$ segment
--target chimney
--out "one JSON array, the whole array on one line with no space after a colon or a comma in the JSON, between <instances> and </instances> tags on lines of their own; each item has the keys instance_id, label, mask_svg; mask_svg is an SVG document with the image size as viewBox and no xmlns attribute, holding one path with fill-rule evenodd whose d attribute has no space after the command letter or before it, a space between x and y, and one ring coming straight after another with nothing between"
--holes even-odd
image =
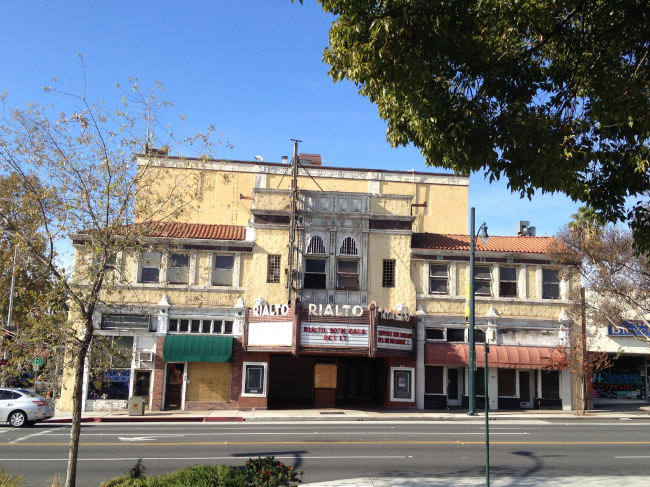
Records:
<instances>
[{"instance_id":1,"label":"chimney","mask_svg":"<svg viewBox=\"0 0 650 487\"><path fill-rule=\"evenodd\" d=\"M282 156L281 159L282 159L282 163L284 164L288 164L288 156Z\"/></svg>"},{"instance_id":2,"label":"chimney","mask_svg":"<svg viewBox=\"0 0 650 487\"><path fill-rule=\"evenodd\" d=\"M299 159L304 166L306 160L308 165L315 166L321 166L322 164L321 159L321 155L319 154L314 154L300 153L299 155Z\"/></svg>"}]
</instances>

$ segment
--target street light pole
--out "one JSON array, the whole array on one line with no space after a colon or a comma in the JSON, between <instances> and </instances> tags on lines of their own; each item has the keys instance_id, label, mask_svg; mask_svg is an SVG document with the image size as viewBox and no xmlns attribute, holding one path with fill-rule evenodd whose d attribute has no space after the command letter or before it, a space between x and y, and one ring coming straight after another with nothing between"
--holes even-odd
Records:
<instances>
[{"instance_id":1,"label":"street light pole","mask_svg":"<svg viewBox=\"0 0 650 487\"><path fill-rule=\"evenodd\" d=\"M475 302L474 297L475 265L475 207L470 208L470 262L469 299L469 365L468 388L469 410L468 415L473 416L477 415L476 410L475 377L476 366L475 343L474 337L475 333L475 313L474 306Z\"/></svg>"},{"instance_id":2,"label":"street light pole","mask_svg":"<svg viewBox=\"0 0 650 487\"><path fill-rule=\"evenodd\" d=\"M484 346L484 384L485 392L484 390L485 406L485 428L486 460L486 487L490 487L490 471L489 448L489 405L488 382L488 360L489 346L487 337Z\"/></svg>"},{"instance_id":3,"label":"street light pole","mask_svg":"<svg viewBox=\"0 0 650 487\"><path fill-rule=\"evenodd\" d=\"M489 238L485 222L480 226L477 233L475 233L475 207L470 208L470 280L468 288L468 302L469 338L469 377L468 384L469 408L468 415L473 416L477 415L476 410L476 399L475 384L476 362L475 337L475 271L475 248L476 238L480 235L481 241L484 245L487 244Z\"/></svg>"}]
</instances>

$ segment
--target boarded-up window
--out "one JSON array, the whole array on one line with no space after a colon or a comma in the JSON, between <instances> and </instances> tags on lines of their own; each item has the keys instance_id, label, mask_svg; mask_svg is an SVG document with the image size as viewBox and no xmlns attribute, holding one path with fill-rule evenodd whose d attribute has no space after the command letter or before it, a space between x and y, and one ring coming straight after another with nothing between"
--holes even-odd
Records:
<instances>
[{"instance_id":1,"label":"boarded-up window","mask_svg":"<svg viewBox=\"0 0 650 487\"><path fill-rule=\"evenodd\" d=\"M498 397L516 397L516 377L517 369L498 369Z\"/></svg>"},{"instance_id":2,"label":"boarded-up window","mask_svg":"<svg viewBox=\"0 0 650 487\"><path fill-rule=\"evenodd\" d=\"M188 365L188 381L186 391L186 401L193 401L223 403L230 401L231 379L231 363L220 363L190 362Z\"/></svg>"}]
</instances>

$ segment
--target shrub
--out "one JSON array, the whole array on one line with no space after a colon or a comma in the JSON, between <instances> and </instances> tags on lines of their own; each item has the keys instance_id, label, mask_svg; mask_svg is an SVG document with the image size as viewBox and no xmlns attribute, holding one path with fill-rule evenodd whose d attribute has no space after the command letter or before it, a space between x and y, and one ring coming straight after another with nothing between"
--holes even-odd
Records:
<instances>
[{"instance_id":1,"label":"shrub","mask_svg":"<svg viewBox=\"0 0 650 487\"><path fill-rule=\"evenodd\" d=\"M298 479L298 475L302 476L303 471L296 471L294 466L285 465L271 456L264 457L266 458L251 459L247 462L244 474L248 485L255 487L294 487L303 481Z\"/></svg>"},{"instance_id":2,"label":"shrub","mask_svg":"<svg viewBox=\"0 0 650 487\"><path fill-rule=\"evenodd\" d=\"M180 469L170 473L157 477L150 476L133 478L127 475L111 479L101 484L100 487L242 487L246 486L243 473L227 465L221 465L215 466L202 464Z\"/></svg>"},{"instance_id":3,"label":"shrub","mask_svg":"<svg viewBox=\"0 0 650 487\"><path fill-rule=\"evenodd\" d=\"M19 487L25 485L23 482L24 476L15 476L7 472L0 466L0 487Z\"/></svg>"}]
</instances>

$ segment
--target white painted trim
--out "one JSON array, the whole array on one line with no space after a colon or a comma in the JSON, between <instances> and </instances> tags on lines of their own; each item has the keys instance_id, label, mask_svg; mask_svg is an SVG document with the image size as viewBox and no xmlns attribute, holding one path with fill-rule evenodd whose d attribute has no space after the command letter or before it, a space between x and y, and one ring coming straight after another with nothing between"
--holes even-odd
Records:
<instances>
[{"instance_id":1,"label":"white painted trim","mask_svg":"<svg viewBox=\"0 0 650 487\"><path fill-rule=\"evenodd\" d=\"M391 367L390 378L390 402L415 402L415 396L416 380L415 373L416 369L413 367ZM411 395L409 399L397 398L394 397L394 371L410 371L411 375Z\"/></svg>"},{"instance_id":2,"label":"white painted trim","mask_svg":"<svg viewBox=\"0 0 650 487\"><path fill-rule=\"evenodd\" d=\"M242 367L242 372L241 397L266 397L267 393L268 385L268 362L243 362ZM245 394L246 369L248 365L263 366L264 369L263 390L262 394L246 393Z\"/></svg>"}]
</instances>

